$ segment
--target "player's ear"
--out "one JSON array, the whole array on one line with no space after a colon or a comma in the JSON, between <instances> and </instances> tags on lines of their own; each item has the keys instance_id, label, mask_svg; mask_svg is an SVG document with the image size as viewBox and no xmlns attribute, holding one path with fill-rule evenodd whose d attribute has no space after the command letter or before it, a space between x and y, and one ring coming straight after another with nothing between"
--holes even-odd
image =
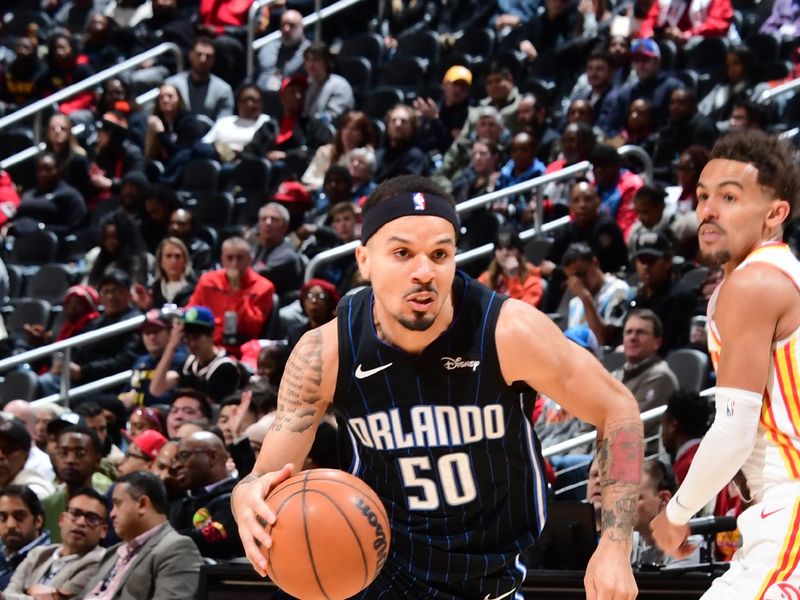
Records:
<instances>
[{"instance_id":1,"label":"player's ear","mask_svg":"<svg viewBox=\"0 0 800 600\"><path fill-rule=\"evenodd\" d=\"M355 248L355 255L360 274L366 280L370 280L370 262L369 258L370 252L366 245L362 245Z\"/></svg>"},{"instance_id":2,"label":"player's ear","mask_svg":"<svg viewBox=\"0 0 800 600\"><path fill-rule=\"evenodd\" d=\"M780 199L774 199L767 217L766 225L770 228L776 227L788 221L789 215L791 211L791 207L788 201Z\"/></svg>"}]
</instances>

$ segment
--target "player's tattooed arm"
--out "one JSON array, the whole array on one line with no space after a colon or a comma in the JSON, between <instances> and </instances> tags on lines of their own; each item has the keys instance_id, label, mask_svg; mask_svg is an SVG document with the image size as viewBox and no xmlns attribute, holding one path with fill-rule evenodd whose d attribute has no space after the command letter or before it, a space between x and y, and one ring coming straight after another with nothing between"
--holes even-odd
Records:
<instances>
[{"instance_id":1,"label":"player's tattooed arm","mask_svg":"<svg viewBox=\"0 0 800 600\"><path fill-rule=\"evenodd\" d=\"M601 517L602 535L610 541L630 541L633 529L636 521L643 456L642 424L640 419L628 419L606 424L605 433L598 443L597 453L603 494Z\"/></svg>"},{"instance_id":2,"label":"player's tattooed arm","mask_svg":"<svg viewBox=\"0 0 800 600\"><path fill-rule=\"evenodd\" d=\"M323 338L320 328L311 331L302 338L289 357L281 382L278 397L278 408L272 430L278 432L283 431L303 433L309 430L315 423L319 409L318 404L322 398Z\"/></svg>"}]
</instances>

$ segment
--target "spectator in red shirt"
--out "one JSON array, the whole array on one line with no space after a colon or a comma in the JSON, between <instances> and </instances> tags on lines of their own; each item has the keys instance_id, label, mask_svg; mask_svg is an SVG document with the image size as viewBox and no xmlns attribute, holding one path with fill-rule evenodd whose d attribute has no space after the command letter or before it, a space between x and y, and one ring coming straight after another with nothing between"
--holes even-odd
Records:
<instances>
[{"instance_id":1,"label":"spectator in red shirt","mask_svg":"<svg viewBox=\"0 0 800 600\"><path fill-rule=\"evenodd\" d=\"M627 241L631 229L638 217L633 203L636 191L643 186L644 182L639 176L622 167L622 160L616 149L609 145L601 144L594 147L589 159L593 166L593 173L597 190L601 200L601 211L616 220Z\"/></svg>"},{"instance_id":2,"label":"spectator in red shirt","mask_svg":"<svg viewBox=\"0 0 800 600\"><path fill-rule=\"evenodd\" d=\"M84 79L94 74L85 55L78 56L73 45L71 38L65 33L59 33L51 38L48 47L48 67L43 73L38 87L42 96L47 96ZM62 102L59 106L60 112L68 115L79 110L93 110L95 103L95 97L93 89L87 89Z\"/></svg>"},{"instance_id":3,"label":"spectator in red shirt","mask_svg":"<svg viewBox=\"0 0 800 600\"><path fill-rule=\"evenodd\" d=\"M5 224L14 217L19 206L20 202L20 198L15 186L8 172L0 170L0 225Z\"/></svg>"},{"instance_id":4,"label":"spectator in red shirt","mask_svg":"<svg viewBox=\"0 0 800 600\"><path fill-rule=\"evenodd\" d=\"M730 35L733 18L733 8L730 0L693 0L689 2L682 0L655 0L651 6L650 10L640 26L639 37L644 38L650 38L661 32L664 37L672 40L680 46L692 37L698 36L705 37L725 37Z\"/></svg>"},{"instance_id":5,"label":"spectator in red shirt","mask_svg":"<svg viewBox=\"0 0 800 600\"><path fill-rule=\"evenodd\" d=\"M249 246L245 240L239 237L231 237L223 243L221 257L222 268L202 275L187 306L207 306L214 314L215 320L214 343L227 349L229 354L239 357L241 344L248 340L260 337L263 330L269 319L273 306L274 285L266 278L258 274L251 268L252 256Z\"/></svg>"},{"instance_id":6,"label":"spectator in red shirt","mask_svg":"<svg viewBox=\"0 0 800 600\"><path fill-rule=\"evenodd\" d=\"M249 10L254 0L201 0L199 4L199 19L201 32L214 38L214 46L218 56L217 61L217 73L230 84L241 81L244 74L243 68L245 61L244 48L245 30L248 20Z\"/></svg>"},{"instance_id":7,"label":"spectator in red shirt","mask_svg":"<svg viewBox=\"0 0 800 600\"><path fill-rule=\"evenodd\" d=\"M541 274L540 269L525 259L523 244L518 234L510 229L500 230L495 243L495 256L488 269L480 275L479 280L482 284L496 291L535 306L540 304L543 293Z\"/></svg>"}]
</instances>

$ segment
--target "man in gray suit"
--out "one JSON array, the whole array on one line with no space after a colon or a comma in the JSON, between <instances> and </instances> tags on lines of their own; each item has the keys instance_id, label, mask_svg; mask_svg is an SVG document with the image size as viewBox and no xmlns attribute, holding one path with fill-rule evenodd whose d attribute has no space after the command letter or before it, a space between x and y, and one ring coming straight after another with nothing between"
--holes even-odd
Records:
<instances>
[{"instance_id":1,"label":"man in gray suit","mask_svg":"<svg viewBox=\"0 0 800 600\"><path fill-rule=\"evenodd\" d=\"M8 586L0 596L4 600L29 600L42 597L80 597L89 581L94 575L105 550L97 545L107 532L108 509L105 497L93 489L85 488L76 492L70 500L67 509L59 516L59 526L63 543L36 547L32 549L25 559L17 568Z\"/></svg>"},{"instance_id":2,"label":"man in gray suit","mask_svg":"<svg viewBox=\"0 0 800 600\"><path fill-rule=\"evenodd\" d=\"M118 480L113 492L111 518L116 533L123 541L105 552L97 573L87 587L89 591L83 598L89 600L174 600L178 598L193 598L198 588L202 558L191 539L177 533L167 521L167 500L166 491L160 479L151 472L140 471L123 476Z\"/></svg>"}]
</instances>

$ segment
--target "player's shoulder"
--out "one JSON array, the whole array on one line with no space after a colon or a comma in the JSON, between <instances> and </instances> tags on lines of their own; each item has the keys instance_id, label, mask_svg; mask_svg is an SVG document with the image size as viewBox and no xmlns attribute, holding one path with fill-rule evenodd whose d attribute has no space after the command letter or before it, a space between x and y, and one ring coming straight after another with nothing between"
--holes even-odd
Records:
<instances>
[{"instance_id":1,"label":"player's shoulder","mask_svg":"<svg viewBox=\"0 0 800 600\"><path fill-rule=\"evenodd\" d=\"M763 298L768 300L776 293L784 293L788 290L796 290L797 287L792 277L786 272L772 263L759 261L747 263L744 267L735 270L725 279L720 291L720 295L732 296L733 295L754 298Z\"/></svg>"},{"instance_id":2,"label":"player's shoulder","mask_svg":"<svg viewBox=\"0 0 800 600\"><path fill-rule=\"evenodd\" d=\"M531 339L542 334L546 334L553 325L551 320L543 313L529 304L520 300L509 298L502 304L497 320L495 335L498 343L506 342L515 343L521 339Z\"/></svg>"},{"instance_id":3,"label":"player's shoulder","mask_svg":"<svg viewBox=\"0 0 800 600\"><path fill-rule=\"evenodd\" d=\"M797 301L797 288L795 282L785 273L770 263L762 262L753 262L748 264L743 268L733 271L724 281L720 289L717 310L738 309L745 307L759 307L760 311L770 313L770 308L779 309L789 304Z\"/></svg>"}]
</instances>

